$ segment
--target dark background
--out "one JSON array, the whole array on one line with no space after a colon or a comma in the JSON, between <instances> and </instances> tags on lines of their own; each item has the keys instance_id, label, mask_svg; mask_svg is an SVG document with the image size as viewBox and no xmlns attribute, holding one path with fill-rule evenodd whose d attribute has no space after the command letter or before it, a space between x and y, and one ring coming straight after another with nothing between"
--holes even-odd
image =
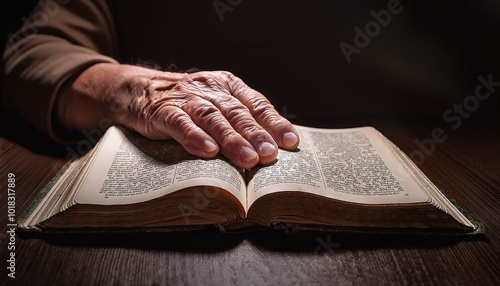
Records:
<instances>
[{"instance_id":1,"label":"dark background","mask_svg":"<svg viewBox=\"0 0 500 286\"><path fill-rule=\"evenodd\" d=\"M387 1L350 1L244 0L231 11L225 11L222 22L213 5L214 1L177 0L164 2L160 1L113 1L112 4L121 42L124 48L123 60L128 62L149 61L161 64L164 69L174 63L178 69L198 68L204 70L229 70L266 95L280 112L286 111L292 117L332 117L346 115L442 115L444 111L474 92L478 76L493 73L493 79L499 81L500 23L500 1L401 1L402 12L391 17L391 21L360 53L352 55L352 62L348 64L338 45L344 41L354 46L355 25L364 30L365 24L373 19L370 10L387 9ZM476 116L498 116L499 105L498 94L481 103ZM131 20L128 15L137 15Z\"/></svg>"},{"instance_id":2,"label":"dark background","mask_svg":"<svg viewBox=\"0 0 500 286\"><path fill-rule=\"evenodd\" d=\"M0 273L0 284L37 285L73 285L210 284L219 285L248 283L263 284L430 285L498 285L500 269L499 180L498 158L500 153L499 104L497 90L464 123L461 128L453 131L441 118L444 112L473 93L480 75L493 74L493 80L500 81L499 64L500 1L403 1L403 12L393 16L389 25L348 64L338 47L341 41L353 44L354 26L362 27L373 18L369 11L385 9L388 1L310 1L245 0L220 19L210 0L140 1L112 0L123 50L122 62L158 65L162 69L185 70L190 68L230 70L270 98L278 110L296 122L307 122L332 128L372 124L407 154L421 150L415 142L429 141L434 128L443 128L448 138L418 167L439 187L484 224L486 240L454 238L324 234L285 235L277 232L268 232L230 235L211 232L173 233L169 234L67 235L20 237L16 240L17 277L15 281L6 276L6 267ZM17 117L8 114L0 112L0 189L9 171L16 174L16 211L20 214L26 211L38 192L56 175L68 154L65 146L49 141ZM0 0L1 39L5 41L9 30L14 30L29 12L31 0ZM7 225L0 219L0 241L7 241ZM0 192L0 205L7 206L7 192ZM8 252L3 243L0 249L1 260L6 261ZM339 248L323 248L324 241L338 244Z\"/></svg>"},{"instance_id":3,"label":"dark background","mask_svg":"<svg viewBox=\"0 0 500 286\"><path fill-rule=\"evenodd\" d=\"M353 54L351 64L347 62L339 47L341 41L352 45L356 26L363 30L368 22L374 20L370 12L386 9L389 1L277 0L250 0L232 1L233 6L222 14L223 21L214 6L214 2L231 5L227 0L172 0L168 1L156 0L137 1L129 0L111 0L123 55L120 61L124 63L154 64L163 69L181 71L193 68L204 70L228 70L240 77L251 86L265 94L280 112L293 121L308 118L333 118L345 116L378 115L432 116L438 118L456 103L462 103L464 98L473 94L480 75L486 78L491 73L494 81L500 81L500 16L500 1L487 0L475 1L400 1L401 13L392 16L389 24L381 30L359 54ZM19 26L22 15L26 15L35 1L22 1L3 0L2 5L2 31L4 42L8 32ZM499 120L500 101L496 92L486 100L480 102L479 109L474 111L470 119Z\"/></svg>"}]
</instances>

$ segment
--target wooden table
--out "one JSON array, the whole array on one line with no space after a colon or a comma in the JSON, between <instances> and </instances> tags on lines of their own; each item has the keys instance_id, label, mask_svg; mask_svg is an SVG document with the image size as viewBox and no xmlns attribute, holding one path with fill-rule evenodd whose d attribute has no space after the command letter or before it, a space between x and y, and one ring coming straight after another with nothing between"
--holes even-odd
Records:
<instances>
[{"instance_id":1,"label":"wooden table","mask_svg":"<svg viewBox=\"0 0 500 286\"><path fill-rule=\"evenodd\" d=\"M6 261L9 257L8 243L10 239L7 224L7 173L13 173L16 177L15 209L17 217L26 210L36 194L56 173L66 154L65 146L55 144L40 136L26 124L11 120L4 115L0 140L1 184L0 204L2 210L1 221L1 285L139 285L180 284L249 285L275 284L380 285L394 284L428 285L500 285L500 164L500 132L498 120L483 120L467 119L456 131L440 119L362 118L348 118L325 121L297 121L301 123L333 127L347 127L370 124L380 130L406 153L418 150L415 140L430 139L433 128L442 128L448 137L444 143L436 144L436 150L419 165L435 184L450 194L486 226L486 237L470 239L430 237L356 235L319 233L306 233L287 235L275 232L262 232L242 234L221 234L215 231L152 234L48 235L28 235L17 232L15 238L15 280L7 276Z\"/></svg>"}]
</instances>

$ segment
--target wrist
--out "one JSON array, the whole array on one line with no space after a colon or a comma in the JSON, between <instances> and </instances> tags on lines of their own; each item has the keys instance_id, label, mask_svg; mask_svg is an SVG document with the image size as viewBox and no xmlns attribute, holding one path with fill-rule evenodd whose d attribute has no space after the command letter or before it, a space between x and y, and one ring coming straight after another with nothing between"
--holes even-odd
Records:
<instances>
[{"instance_id":1,"label":"wrist","mask_svg":"<svg viewBox=\"0 0 500 286\"><path fill-rule=\"evenodd\" d=\"M108 120L115 121L114 114L111 110L114 106L118 106L117 100L119 99L115 91L120 84L120 82L124 80L121 65L115 64L102 63L91 66L82 72L68 79L61 87L58 94L55 105L55 116L61 127L71 130L79 130L93 128L97 128L102 120Z\"/></svg>"}]
</instances>

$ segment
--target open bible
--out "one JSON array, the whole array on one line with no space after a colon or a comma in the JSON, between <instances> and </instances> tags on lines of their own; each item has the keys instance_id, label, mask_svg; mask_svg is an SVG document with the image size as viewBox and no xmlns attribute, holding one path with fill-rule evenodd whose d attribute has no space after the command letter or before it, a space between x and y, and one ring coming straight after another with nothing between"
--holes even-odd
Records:
<instances>
[{"instance_id":1,"label":"open bible","mask_svg":"<svg viewBox=\"0 0 500 286\"><path fill-rule=\"evenodd\" d=\"M479 227L434 185L407 156L378 131L371 127L343 129L320 129L296 126L301 136L300 147L294 151L280 150L276 163L247 170L239 169L221 157L208 160L196 158L189 154L175 140L153 141L120 127L111 127L92 150L84 156L69 163L40 194L31 208L19 224L19 229L37 231L161 231L194 229L216 226L222 231L241 231L265 228L291 231L306 230L413 233L475 233Z\"/></svg>"}]
</instances>

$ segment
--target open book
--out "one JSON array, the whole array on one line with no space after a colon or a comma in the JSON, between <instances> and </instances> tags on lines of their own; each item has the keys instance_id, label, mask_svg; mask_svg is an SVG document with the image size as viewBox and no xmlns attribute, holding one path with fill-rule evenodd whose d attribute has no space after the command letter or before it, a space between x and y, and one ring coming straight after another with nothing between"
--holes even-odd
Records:
<instances>
[{"instance_id":1,"label":"open book","mask_svg":"<svg viewBox=\"0 0 500 286\"><path fill-rule=\"evenodd\" d=\"M474 233L478 227L452 203L417 167L408 157L379 132L371 127L344 129L319 129L297 126L302 141L298 149L292 152L281 150L274 164L247 170L237 168L222 157L206 160L190 156L175 140L153 141L120 127L111 127L91 152L69 164L44 190L19 225L21 230L51 231L164 231L216 226L224 231L270 228L293 231L300 230L359 231L422 233Z\"/></svg>"}]
</instances>

